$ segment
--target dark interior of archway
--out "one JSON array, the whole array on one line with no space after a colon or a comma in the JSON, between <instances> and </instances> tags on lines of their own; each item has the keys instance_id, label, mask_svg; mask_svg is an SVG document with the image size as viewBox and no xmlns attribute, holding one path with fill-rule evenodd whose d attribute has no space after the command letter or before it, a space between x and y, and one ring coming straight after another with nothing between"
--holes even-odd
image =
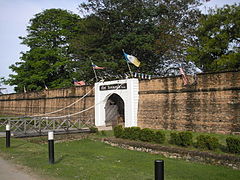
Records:
<instances>
[{"instance_id":1,"label":"dark interior of archway","mask_svg":"<svg viewBox=\"0 0 240 180\"><path fill-rule=\"evenodd\" d=\"M124 119L124 102L120 96L116 94L114 94L110 96L109 99L115 103L118 107L118 109L119 115L123 117Z\"/></svg>"},{"instance_id":2,"label":"dark interior of archway","mask_svg":"<svg viewBox=\"0 0 240 180\"><path fill-rule=\"evenodd\" d=\"M112 119L112 124L113 126L119 124L124 125L125 120L124 117L124 102L122 98L118 95L116 94L112 94L108 99L108 100L110 103L110 105L117 105L118 108L117 109L119 116L119 117L116 118L118 119Z\"/></svg>"}]
</instances>

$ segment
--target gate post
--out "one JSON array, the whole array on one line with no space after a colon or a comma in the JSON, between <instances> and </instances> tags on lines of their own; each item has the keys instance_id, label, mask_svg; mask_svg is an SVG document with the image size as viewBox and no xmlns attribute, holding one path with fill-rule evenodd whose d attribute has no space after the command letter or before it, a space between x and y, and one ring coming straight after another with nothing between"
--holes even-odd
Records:
<instances>
[{"instance_id":1,"label":"gate post","mask_svg":"<svg viewBox=\"0 0 240 180\"><path fill-rule=\"evenodd\" d=\"M70 116L68 114L67 119L67 123L66 121L67 129L67 133L69 130L69 124Z\"/></svg>"},{"instance_id":2,"label":"gate post","mask_svg":"<svg viewBox=\"0 0 240 180\"><path fill-rule=\"evenodd\" d=\"M54 119L50 120L54 122L52 122L53 126L53 131L55 131L56 125L56 119Z\"/></svg>"},{"instance_id":3,"label":"gate post","mask_svg":"<svg viewBox=\"0 0 240 180\"><path fill-rule=\"evenodd\" d=\"M36 127L36 118L34 118L34 127L36 130L37 125Z\"/></svg>"},{"instance_id":4,"label":"gate post","mask_svg":"<svg viewBox=\"0 0 240 180\"><path fill-rule=\"evenodd\" d=\"M28 120L24 119L24 134L26 134L26 121Z\"/></svg>"},{"instance_id":5,"label":"gate post","mask_svg":"<svg viewBox=\"0 0 240 180\"><path fill-rule=\"evenodd\" d=\"M6 147L9 148L10 146L10 139L11 135L10 128L10 124L7 124L6 127Z\"/></svg>"},{"instance_id":6,"label":"gate post","mask_svg":"<svg viewBox=\"0 0 240 180\"><path fill-rule=\"evenodd\" d=\"M50 164L54 164L55 161L54 156L54 135L53 131L49 132L48 133L48 143L49 157L49 162Z\"/></svg>"},{"instance_id":7,"label":"gate post","mask_svg":"<svg viewBox=\"0 0 240 180\"><path fill-rule=\"evenodd\" d=\"M155 160L155 180L164 180L164 161L162 160Z\"/></svg>"},{"instance_id":8,"label":"gate post","mask_svg":"<svg viewBox=\"0 0 240 180\"><path fill-rule=\"evenodd\" d=\"M41 136L41 128L42 118L39 118L39 133Z\"/></svg>"}]
</instances>

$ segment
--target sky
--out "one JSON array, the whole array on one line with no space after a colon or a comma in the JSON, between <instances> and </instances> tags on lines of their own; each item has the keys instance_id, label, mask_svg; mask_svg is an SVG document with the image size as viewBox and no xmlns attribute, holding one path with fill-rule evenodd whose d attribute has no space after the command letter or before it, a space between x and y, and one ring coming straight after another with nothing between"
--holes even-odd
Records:
<instances>
[{"instance_id":1,"label":"sky","mask_svg":"<svg viewBox=\"0 0 240 180\"><path fill-rule=\"evenodd\" d=\"M55 8L59 8L69 10L75 13L80 15L78 9L77 9L79 4L85 0L0 0L0 61L0 77L8 78L8 75L12 73L9 67L12 64L19 61L19 57L21 56L21 52L25 52L29 49L25 46L20 44L21 42L18 37L21 36L26 36L27 32L26 33L26 28L30 19L34 17L34 15L41 12L46 9ZM225 4L229 4L240 3L240 0L211 0L208 2L204 3L201 9L205 13L207 8L221 7ZM5 93L14 93L13 87L3 85L0 87L7 88L1 92Z\"/></svg>"}]
</instances>

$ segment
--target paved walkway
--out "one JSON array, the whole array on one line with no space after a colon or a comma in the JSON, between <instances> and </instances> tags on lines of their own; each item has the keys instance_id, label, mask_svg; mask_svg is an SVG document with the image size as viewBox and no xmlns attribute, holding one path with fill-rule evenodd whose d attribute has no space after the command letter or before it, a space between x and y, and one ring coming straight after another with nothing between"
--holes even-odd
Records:
<instances>
[{"instance_id":1,"label":"paved walkway","mask_svg":"<svg viewBox=\"0 0 240 180\"><path fill-rule=\"evenodd\" d=\"M35 175L31 175L23 168L19 166L17 166L5 160L0 157L0 180L41 180L41 178L40 178Z\"/></svg>"}]
</instances>

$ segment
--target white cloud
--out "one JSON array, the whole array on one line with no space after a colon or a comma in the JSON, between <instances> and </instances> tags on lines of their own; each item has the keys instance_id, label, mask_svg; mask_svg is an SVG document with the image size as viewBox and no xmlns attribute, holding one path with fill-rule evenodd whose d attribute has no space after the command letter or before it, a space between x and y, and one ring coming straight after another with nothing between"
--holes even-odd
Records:
<instances>
[{"instance_id":1,"label":"white cloud","mask_svg":"<svg viewBox=\"0 0 240 180\"><path fill-rule=\"evenodd\" d=\"M230 5L232 5L236 3L240 3L240 0L211 0L207 2L204 2L201 8L203 12L203 13L207 13L208 9L211 8L220 8L227 4Z\"/></svg>"}]
</instances>

